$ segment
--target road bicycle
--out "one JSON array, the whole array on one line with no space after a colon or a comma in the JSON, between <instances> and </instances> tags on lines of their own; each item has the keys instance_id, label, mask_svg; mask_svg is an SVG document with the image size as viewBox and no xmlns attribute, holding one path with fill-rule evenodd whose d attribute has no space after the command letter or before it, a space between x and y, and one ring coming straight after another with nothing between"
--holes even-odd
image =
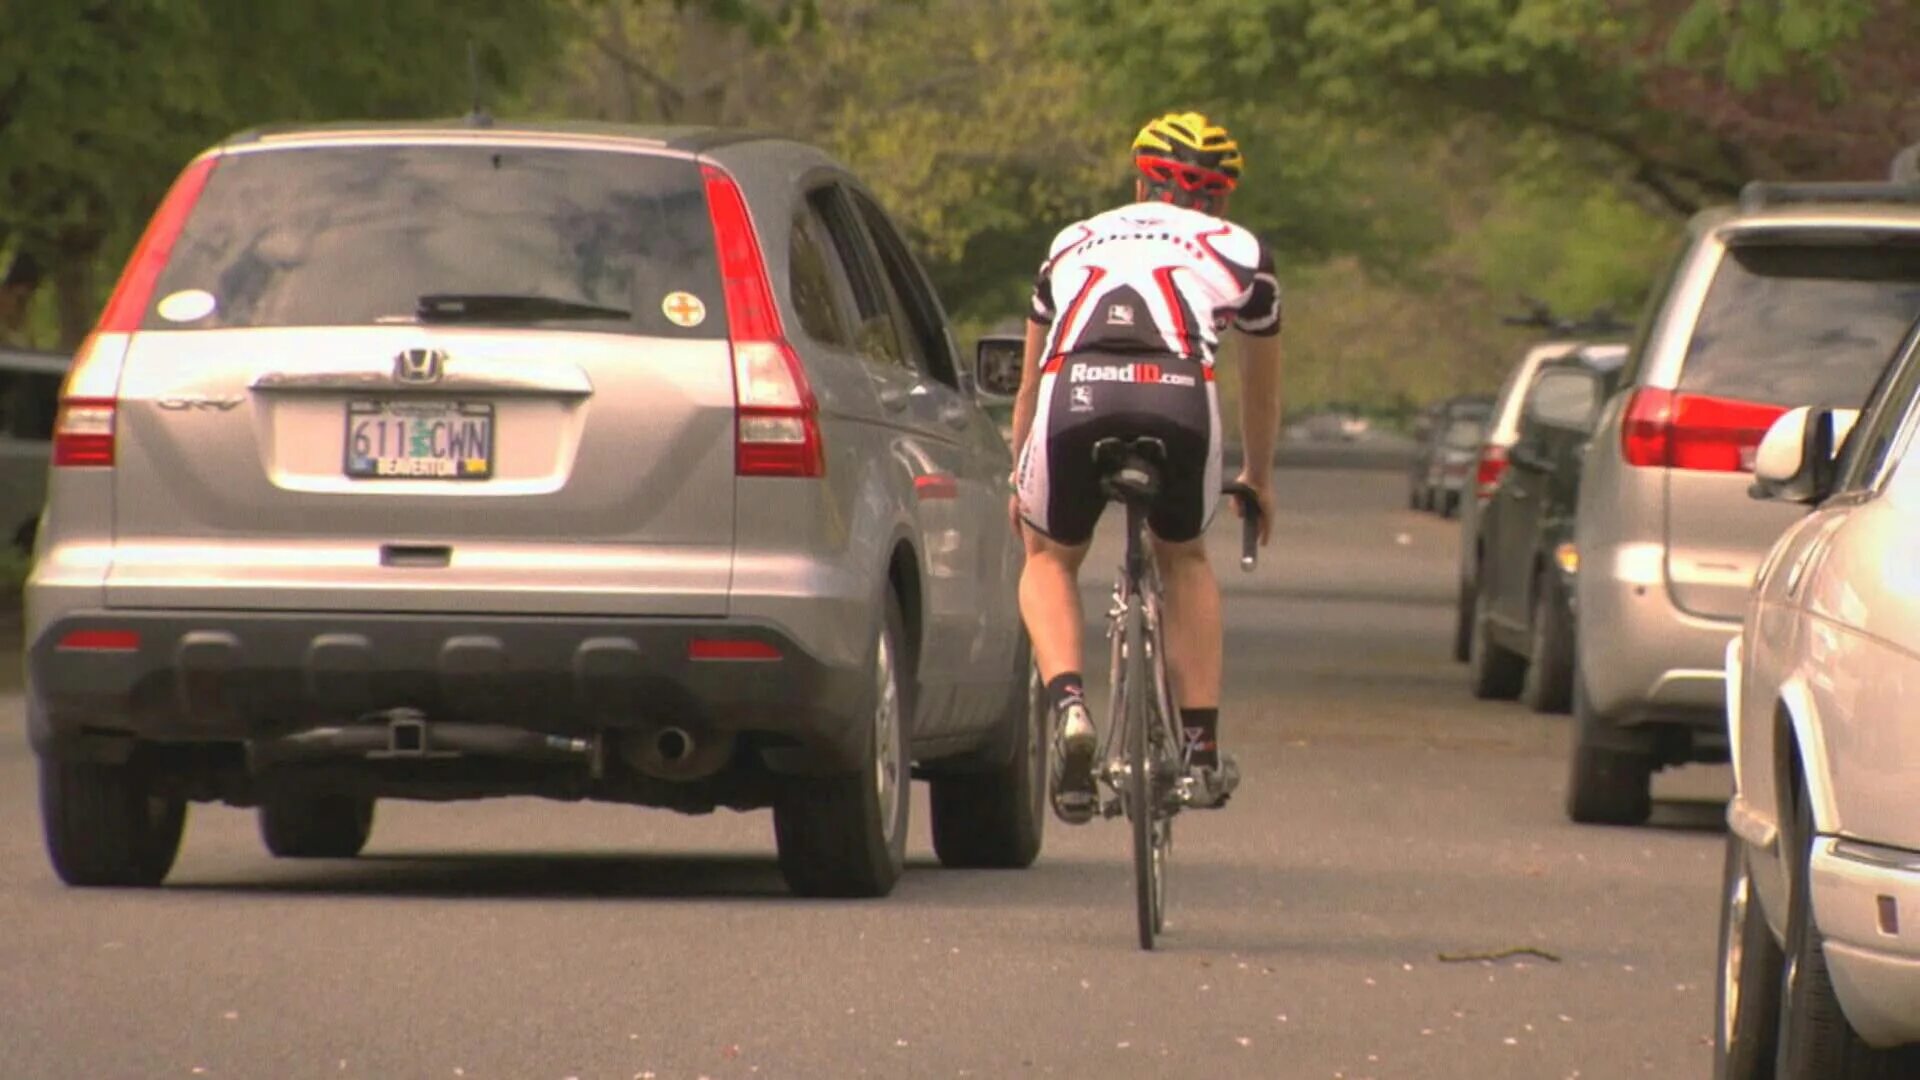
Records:
<instances>
[{"instance_id":1,"label":"road bicycle","mask_svg":"<svg viewBox=\"0 0 1920 1080\"><path fill-rule=\"evenodd\" d=\"M1161 584L1148 533L1148 511L1158 493L1166 456L1165 444L1154 438L1124 440L1103 439L1093 448L1107 498L1125 506L1127 526L1126 548L1108 615L1108 637L1111 644L1111 703L1094 774L1102 786L1100 813L1105 818L1127 816L1132 828L1140 948L1152 951L1157 935L1164 933L1173 818L1194 799L1195 787L1166 669L1161 620ZM1260 507L1252 488L1229 483L1223 491L1239 500L1244 513L1241 570L1250 572L1255 566Z\"/></svg>"}]
</instances>

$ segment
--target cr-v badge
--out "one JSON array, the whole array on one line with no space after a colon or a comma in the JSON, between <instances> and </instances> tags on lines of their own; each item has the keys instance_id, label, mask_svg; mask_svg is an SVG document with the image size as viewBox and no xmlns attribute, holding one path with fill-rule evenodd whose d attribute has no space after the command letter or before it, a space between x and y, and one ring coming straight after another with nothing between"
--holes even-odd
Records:
<instances>
[{"instance_id":1,"label":"cr-v badge","mask_svg":"<svg viewBox=\"0 0 1920 1080\"><path fill-rule=\"evenodd\" d=\"M394 378L397 383L422 384L438 382L444 373L446 353L437 349L415 348L402 351L395 357Z\"/></svg>"}]
</instances>

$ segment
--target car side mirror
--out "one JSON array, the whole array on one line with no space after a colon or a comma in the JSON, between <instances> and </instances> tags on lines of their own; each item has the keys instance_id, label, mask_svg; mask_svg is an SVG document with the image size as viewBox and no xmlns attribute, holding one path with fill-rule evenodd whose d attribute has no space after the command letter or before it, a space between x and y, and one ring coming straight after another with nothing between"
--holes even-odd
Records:
<instances>
[{"instance_id":1,"label":"car side mirror","mask_svg":"<svg viewBox=\"0 0 1920 1080\"><path fill-rule=\"evenodd\" d=\"M977 343L975 361L976 393L983 401L1004 403L1013 399L1020 389L1025 348L1025 337L1010 335L983 335Z\"/></svg>"},{"instance_id":2,"label":"car side mirror","mask_svg":"<svg viewBox=\"0 0 1920 1080\"><path fill-rule=\"evenodd\" d=\"M1801 406L1788 411L1772 424L1755 452L1754 481L1749 490L1753 498L1812 505L1825 500L1833 492L1838 479L1838 454L1859 415L1857 410Z\"/></svg>"}]
</instances>

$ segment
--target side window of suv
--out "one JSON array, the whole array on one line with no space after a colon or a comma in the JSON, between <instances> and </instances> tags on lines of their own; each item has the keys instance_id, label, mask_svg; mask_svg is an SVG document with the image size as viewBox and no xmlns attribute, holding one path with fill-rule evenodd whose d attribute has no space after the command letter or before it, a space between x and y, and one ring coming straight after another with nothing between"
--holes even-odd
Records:
<instances>
[{"instance_id":1,"label":"side window of suv","mask_svg":"<svg viewBox=\"0 0 1920 1080\"><path fill-rule=\"evenodd\" d=\"M1673 255L1651 291L1635 330L1624 366L1612 383L1613 387L1636 385L1654 327L1660 320L1668 298L1675 286L1696 243L1691 237Z\"/></svg>"},{"instance_id":2,"label":"side window of suv","mask_svg":"<svg viewBox=\"0 0 1920 1080\"><path fill-rule=\"evenodd\" d=\"M790 295L805 333L816 342L850 348L853 343L842 309L838 284L821 236L824 227L809 207L796 213L790 237L789 261Z\"/></svg>"},{"instance_id":3,"label":"side window of suv","mask_svg":"<svg viewBox=\"0 0 1920 1080\"><path fill-rule=\"evenodd\" d=\"M856 193L854 197L877 250L901 320L900 331L923 371L944 384L957 388L958 382L950 338L946 332L937 301L932 296L918 265L884 213L872 200Z\"/></svg>"},{"instance_id":4,"label":"side window of suv","mask_svg":"<svg viewBox=\"0 0 1920 1080\"><path fill-rule=\"evenodd\" d=\"M853 329L853 346L871 362L884 366L905 367L909 363L890 310L884 282L866 243L856 216L840 188L828 184L809 193L807 201L825 227L833 247L846 271L854 297L857 321Z\"/></svg>"}]
</instances>

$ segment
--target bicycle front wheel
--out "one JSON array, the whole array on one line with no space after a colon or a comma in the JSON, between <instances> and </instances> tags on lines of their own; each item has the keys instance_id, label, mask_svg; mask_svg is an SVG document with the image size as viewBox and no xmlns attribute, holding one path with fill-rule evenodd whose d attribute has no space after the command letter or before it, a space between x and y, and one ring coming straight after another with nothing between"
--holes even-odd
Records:
<instances>
[{"instance_id":1,"label":"bicycle front wheel","mask_svg":"<svg viewBox=\"0 0 1920 1080\"><path fill-rule=\"evenodd\" d=\"M1139 939L1141 948L1152 951L1162 923L1165 866L1158 841L1159 825L1153 787L1150 731L1154 716L1152 697L1154 689L1146 645L1146 631L1143 606L1136 599L1128 609L1125 625L1125 705L1126 805L1132 828Z\"/></svg>"}]
</instances>

